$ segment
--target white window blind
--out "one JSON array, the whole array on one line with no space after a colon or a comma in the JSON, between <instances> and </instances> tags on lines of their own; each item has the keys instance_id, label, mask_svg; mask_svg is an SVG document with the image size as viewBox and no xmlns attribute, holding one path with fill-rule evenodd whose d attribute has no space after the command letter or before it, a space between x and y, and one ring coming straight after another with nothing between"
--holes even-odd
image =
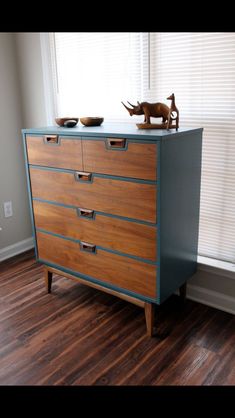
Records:
<instances>
[{"instance_id":1,"label":"white window blind","mask_svg":"<svg viewBox=\"0 0 235 418\"><path fill-rule=\"evenodd\" d=\"M106 120L121 120L135 123L144 117L130 117L120 102L128 100L134 103L138 100L167 102L166 98L174 91L180 114L180 127L203 127L203 145L199 245L199 255L235 263L235 91L235 33L62 33L55 33L53 38L55 65L53 65L58 116L104 116Z\"/></svg>"},{"instance_id":2,"label":"white window blind","mask_svg":"<svg viewBox=\"0 0 235 418\"><path fill-rule=\"evenodd\" d=\"M140 97L141 87L140 33L54 33L54 45L57 64L57 112L58 116L72 116L76 117L89 116L102 116L109 120L130 119L129 115L122 105L120 101L130 100L136 101Z\"/></svg>"},{"instance_id":3,"label":"white window blind","mask_svg":"<svg viewBox=\"0 0 235 418\"><path fill-rule=\"evenodd\" d=\"M199 245L199 254L205 256L235 263L235 33L150 33L150 79L145 84L144 95L148 101L162 101L167 103L166 98L173 92L175 93L176 103L180 113L180 126L189 127L203 127L202 179L201 186Z\"/></svg>"}]
</instances>

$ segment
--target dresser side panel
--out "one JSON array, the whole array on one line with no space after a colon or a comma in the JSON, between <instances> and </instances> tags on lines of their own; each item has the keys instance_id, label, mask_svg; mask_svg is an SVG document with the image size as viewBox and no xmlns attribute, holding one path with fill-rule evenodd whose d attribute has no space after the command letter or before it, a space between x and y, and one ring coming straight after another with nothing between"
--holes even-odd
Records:
<instances>
[{"instance_id":1,"label":"dresser side panel","mask_svg":"<svg viewBox=\"0 0 235 418\"><path fill-rule=\"evenodd\" d=\"M160 300L161 303L174 292L188 279L196 272L197 264L198 237L199 223L200 193L201 163L202 133L200 132L190 132L188 135L177 137L172 136L168 139L163 139L161 145L160 206L161 217L160 224Z\"/></svg>"}]
</instances>

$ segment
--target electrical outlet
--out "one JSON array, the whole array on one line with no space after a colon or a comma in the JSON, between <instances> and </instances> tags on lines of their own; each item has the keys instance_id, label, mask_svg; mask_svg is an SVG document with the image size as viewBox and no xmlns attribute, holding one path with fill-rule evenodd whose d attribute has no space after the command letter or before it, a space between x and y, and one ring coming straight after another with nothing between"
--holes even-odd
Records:
<instances>
[{"instance_id":1,"label":"electrical outlet","mask_svg":"<svg viewBox=\"0 0 235 418\"><path fill-rule=\"evenodd\" d=\"M13 216L12 206L12 202L10 201L6 201L8 202L4 202L4 215L6 218L9 217Z\"/></svg>"}]
</instances>

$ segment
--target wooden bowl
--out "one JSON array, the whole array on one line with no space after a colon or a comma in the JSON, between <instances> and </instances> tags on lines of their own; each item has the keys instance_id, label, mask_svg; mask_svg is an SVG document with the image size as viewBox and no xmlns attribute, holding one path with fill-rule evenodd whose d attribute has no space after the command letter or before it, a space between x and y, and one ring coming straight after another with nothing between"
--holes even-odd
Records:
<instances>
[{"instance_id":1,"label":"wooden bowl","mask_svg":"<svg viewBox=\"0 0 235 418\"><path fill-rule=\"evenodd\" d=\"M83 125L88 126L100 126L102 123L104 119L103 117L83 117L79 119L81 120L80 121Z\"/></svg>"},{"instance_id":2,"label":"wooden bowl","mask_svg":"<svg viewBox=\"0 0 235 418\"><path fill-rule=\"evenodd\" d=\"M66 122L71 121L71 123L69 122L69 126L67 127L72 127L77 125L79 118L70 117L67 117L63 118L55 118L55 122L61 127L67 126L65 124ZM74 122L73 124L72 122L73 120Z\"/></svg>"}]
</instances>

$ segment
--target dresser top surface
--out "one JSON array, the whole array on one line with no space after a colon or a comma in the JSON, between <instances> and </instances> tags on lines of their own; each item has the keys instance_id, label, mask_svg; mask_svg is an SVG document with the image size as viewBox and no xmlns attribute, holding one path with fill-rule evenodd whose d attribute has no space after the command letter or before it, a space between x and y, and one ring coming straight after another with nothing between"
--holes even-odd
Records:
<instances>
[{"instance_id":1,"label":"dresser top surface","mask_svg":"<svg viewBox=\"0 0 235 418\"><path fill-rule=\"evenodd\" d=\"M168 138L174 136L182 136L198 132L202 132L203 128L179 128L177 132L175 129L166 130L162 129L138 129L135 123L104 123L100 126L87 127L79 124L75 127L71 128L60 127L56 126L51 126L28 129L23 129L21 133L28 134L35 134L37 135L52 134L75 137L79 136L82 137L93 137L95 138L112 136L113 137L123 136L127 138L135 138L151 140L155 141Z\"/></svg>"}]
</instances>

